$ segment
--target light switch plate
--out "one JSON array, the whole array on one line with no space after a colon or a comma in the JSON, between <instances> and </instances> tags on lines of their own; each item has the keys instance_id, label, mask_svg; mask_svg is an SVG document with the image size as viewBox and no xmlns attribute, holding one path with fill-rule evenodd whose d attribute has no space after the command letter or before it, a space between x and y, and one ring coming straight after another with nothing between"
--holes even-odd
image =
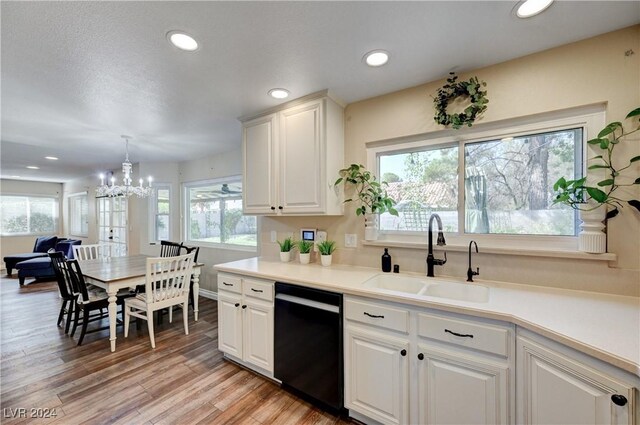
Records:
<instances>
[{"instance_id":1,"label":"light switch plate","mask_svg":"<svg viewBox=\"0 0 640 425\"><path fill-rule=\"evenodd\" d=\"M357 234L345 234L345 247L348 248L357 248Z\"/></svg>"},{"instance_id":2,"label":"light switch plate","mask_svg":"<svg viewBox=\"0 0 640 425\"><path fill-rule=\"evenodd\" d=\"M274 230L273 229L270 233L270 237L271 243L276 243L277 241L277 232Z\"/></svg>"}]
</instances>

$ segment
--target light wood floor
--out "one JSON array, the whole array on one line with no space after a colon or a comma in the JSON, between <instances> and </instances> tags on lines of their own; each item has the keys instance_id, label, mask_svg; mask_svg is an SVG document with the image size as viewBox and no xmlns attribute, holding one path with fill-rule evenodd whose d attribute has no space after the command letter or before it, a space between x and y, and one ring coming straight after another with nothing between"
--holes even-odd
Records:
<instances>
[{"instance_id":1,"label":"light wood floor","mask_svg":"<svg viewBox=\"0 0 640 425\"><path fill-rule=\"evenodd\" d=\"M164 324L156 327L156 349L151 349L145 325L139 332L132 323L129 338L123 339L122 328L118 328L117 352L110 353L108 331L87 334L81 347L76 347L76 339L68 337L55 323L59 309L57 287L54 282L40 282L19 287L17 278L0 278L0 323L1 327L0 402L2 410L1 423L111 424L343 424L350 421L327 414L283 390L276 384L223 359L217 348L217 307L215 301L200 298L200 319L196 324L190 311L189 336L183 334L181 311L176 313L172 325L165 316ZM46 409L57 414L54 419L30 418L32 414L47 413ZM26 418L11 418L20 407L26 409Z\"/></svg>"}]
</instances>

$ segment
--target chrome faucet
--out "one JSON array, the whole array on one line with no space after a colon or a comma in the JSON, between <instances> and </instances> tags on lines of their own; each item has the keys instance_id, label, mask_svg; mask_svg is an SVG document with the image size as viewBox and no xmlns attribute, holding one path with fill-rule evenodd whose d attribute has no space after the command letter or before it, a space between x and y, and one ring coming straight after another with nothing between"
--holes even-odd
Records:
<instances>
[{"instance_id":1,"label":"chrome faucet","mask_svg":"<svg viewBox=\"0 0 640 425\"><path fill-rule=\"evenodd\" d=\"M475 246L476 253L478 253L478 248L477 244L473 239L469 244L469 260L467 274L467 282L473 282L473 276L475 276L479 275L479 267L476 268L476 271L473 271L472 268L471 258L472 252L472 244L476 245Z\"/></svg>"},{"instance_id":2,"label":"chrome faucet","mask_svg":"<svg viewBox=\"0 0 640 425\"><path fill-rule=\"evenodd\" d=\"M434 213L430 217L429 221L428 234L428 255L426 260L427 264L427 277L434 277L434 266L436 265L440 266L445 264L447 260L446 253L445 251L444 255L444 259L435 259L433 255L433 245L432 226L434 218L436 219L438 226L438 231L437 242L436 242L438 246L445 246L446 244L443 232L443 228L441 219L439 215Z\"/></svg>"}]
</instances>

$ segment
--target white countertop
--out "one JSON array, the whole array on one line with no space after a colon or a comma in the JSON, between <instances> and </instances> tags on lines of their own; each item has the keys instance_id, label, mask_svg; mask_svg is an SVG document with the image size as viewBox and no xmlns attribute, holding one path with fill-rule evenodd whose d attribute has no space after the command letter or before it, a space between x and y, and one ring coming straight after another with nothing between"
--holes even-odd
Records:
<instances>
[{"instance_id":1,"label":"white countertop","mask_svg":"<svg viewBox=\"0 0 640 425\"><path fill-rule=\"evenodd\" d=\"M256 257L238 261L215 265L217 270L303 285L342 293L460 313L507 321L531 330L632 373L640 378L640 298L490 281L476 279L477 283L491 287L488 303L477 303L425 296L418 296L362 286L365 281L381 272L377 269L342 265L323 267L318 264L302 265L296 262L284 263ZM402 274L421 277L427 280L435 279L411 273ZM447 277L447 280L461 281L465 279Z\"/></svg>"}]
</instances>

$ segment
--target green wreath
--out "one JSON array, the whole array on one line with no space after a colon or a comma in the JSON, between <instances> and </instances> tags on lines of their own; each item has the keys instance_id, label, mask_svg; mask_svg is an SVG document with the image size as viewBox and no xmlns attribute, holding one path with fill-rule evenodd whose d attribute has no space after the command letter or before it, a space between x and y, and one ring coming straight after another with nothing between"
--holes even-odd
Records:
<instances>
[{"instance_id":1,"label":"green wreath","mask_svg":"<svg viewBox=\"0 0 640 425\"><path fill-rule=\"evenodd\" d=\"M478 115L486 110L488 101L486 97L487 92L481 88L486 86L485 81L479 81L477 77L472 77L467 81L457 82L458 76L451 72L446 84L438 90L437 94L434 100L434 105L436 112L434 119L437 123L446 126L451 125L454 129L458 129L464 125L471 127ZM447 114L447 108L450 101L462 96L469 97L471 104L462 113L456 114Z\"/></svg>"}]
</instances>

